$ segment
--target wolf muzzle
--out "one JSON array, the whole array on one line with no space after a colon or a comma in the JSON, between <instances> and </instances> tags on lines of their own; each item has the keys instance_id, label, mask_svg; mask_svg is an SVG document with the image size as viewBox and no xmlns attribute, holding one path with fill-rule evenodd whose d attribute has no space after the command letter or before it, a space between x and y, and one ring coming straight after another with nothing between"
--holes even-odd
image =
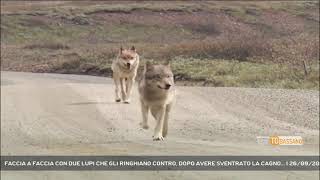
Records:
<instances>
[{"instance_id":1,"label":"wolf muzzle","mask_svg":"<svg viewBox=\"0 0 320 180\"><path fill-rule=\"evenodd\" d=\"M166 90L170 89L171 85L172 84L166 84L165 87L165 89L168 89Z\"/></svg>"},{"instance_id":2,"label":"wolf muzzle","mask_svg":"<svg viewBox=\"0 0 320 180\"><path fill-rule=\"evenodd\" d=\"M126 64L128 69L130 69L131 64L129 63Z\"/></svg>"},{"instance_id":3,"label":"wolf muzzle","mask_svg":"<svg viewBox=\"0 0 320 180\"><path fill-rule=\"evenodd\" d=\"M158 84L158 88L166 90L169 90L172 85L170 84L166 84L165 87L163 87L159 85Z\"/></svg>"}]
</instances>

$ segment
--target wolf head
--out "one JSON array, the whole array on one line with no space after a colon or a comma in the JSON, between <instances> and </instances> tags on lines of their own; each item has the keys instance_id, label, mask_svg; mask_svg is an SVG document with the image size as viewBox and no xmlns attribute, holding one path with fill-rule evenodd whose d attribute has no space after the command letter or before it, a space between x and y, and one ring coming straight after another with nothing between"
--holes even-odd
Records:
<instances>
[{"instance_id":1,"label":"wolf head","mask_svg":"<svg viewBox=\"0 0 320 180\"><path fill-rule=\"evenodd\" d=\"M148 62L147 62L145 66L144 74L145 76L145 81L147 86L156 89L154 88L158 88L164 90L164 91L167 90L171 89L174 85L174 80L172 71L169 63L158 65L153 65Z\"/></svg>"},{"instance_id":2,"label":"wolf head","mask_svg":"<svg viewBox=\"0 0 320 180\"><path fill-rule=\"evenodd\" d=\"M119 57L119 62L122 67L129 70L133 67L134 63L136 62L139 57L134 46L133 46L129 49L123 49L122 47L120 48Z\"/></svg>"}]
</instances>

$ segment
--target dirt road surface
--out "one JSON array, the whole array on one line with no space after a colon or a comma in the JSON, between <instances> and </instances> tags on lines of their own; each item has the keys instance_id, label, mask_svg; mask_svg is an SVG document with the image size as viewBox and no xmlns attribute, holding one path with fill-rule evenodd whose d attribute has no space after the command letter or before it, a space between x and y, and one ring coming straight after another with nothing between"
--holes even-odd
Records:
<instances>
[{"instance_id":1,"label":"dirt road surface","mask_svg":"<svg viewBox=\"0 0 320 180\"><path fill-rule=\"evenodd\" d=\"M177 87L178 93L177 98L169 124L169 136L162 142L152 141L152 130L154 126L154 120L150 118L150 130L144 130L139 127L141 117L138 99L138 94L135 87L131 104L114 103L114 92L112 80L108 78L87 76L52 74L40 74L9 72L1 72L1 155L8 155L319 155L319 91L234 88L194 87ZM92 171L72 172L6 172L1 172L1 179L128 179L275 179L319 179L318 172L277 171L261 172L216 172L170 171L134 172L125 171L97 172ZM257 144L256 136L297 135L303 137L305 144L301 146L275 146Z\"/></svg>"}]
</instances>

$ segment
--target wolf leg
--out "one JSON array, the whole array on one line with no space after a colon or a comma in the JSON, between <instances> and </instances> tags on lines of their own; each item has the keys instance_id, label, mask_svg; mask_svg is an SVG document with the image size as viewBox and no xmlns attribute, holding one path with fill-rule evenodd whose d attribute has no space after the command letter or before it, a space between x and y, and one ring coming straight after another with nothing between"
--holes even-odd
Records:
<instances>
[{"instance_id":1,"label":"wolf leg","mask_svg":"<svg viewBox=\"0 0 320 180\"><path fill-rule=\"evenodd\" d=\"M126 103L130 103L130 99L132 88L132 87L134 80L133 78L127 78L126 83L126 97L124 101Z\"/></svg>"},{"instance_id":2,"label":"wolf leg","mask_svg":"<svg viewBox=\"0 0 320 180\"><path fill-rule=\"evenodd\" d=\"M121 93L122 100L125 101L126 97L125 86L125 78L120 78Z\"/></svg>"},{"instance_id":3,"label":"wolf leg","mask_svg":"<svg viewBox=\"0 0 320 180\"><path fill-rule=\"evenodd\" d=\"M168 132L168 126L169 114L171 110L172 104L168 104L168 106L167 104L165 110L164 121L162 135L164 137L166 137Z\"/></svg>"},{"instance_id":4,"label":"wolf leg","mask_svg":"<svg viewBox=\"0 0 320 180\"><path fill-rule=\"evenodd\" d=\"M149 128L148 123L148 119L149 107L146 105L141 101L141 106L142 118L142 122L139 124L141 125L143 129L147 129Z\"/></svg>"},{"instance_id":5,"label":"wolf leg","mask_svg":"<svg viewBox=\"0 0 320 180\"><path fill-rule=\"evenodd\" d=\"M128 78L125 78L126 89L125 89L127 93L128 91Z\"/></svg>"},{"instance_id":6,"label":"wolf leg","mask_svg":"<svg viewBox=\"0 0 320 180\"><path fill-rule=\"evenodd\" d=\"M115 100L116 102L120 102L121 101L120 96L119 88L120 82L120 78L116 77L113 77L115 85Z\"/></svg>"},{"instance_id":7,"label":"wolf leg","mask_svg":"<svg viewBox=\"0 0 320 180\"><path fill-rule=\"evenodd\" d=\"M156 106L158 107L153 107L152 106L151 111L153 115L156 120L156 126L154 130L153 140L164 140L162 133L163 129L164 119L165 111L165 107L163 106Z\"/></svg>"}]
</instances>

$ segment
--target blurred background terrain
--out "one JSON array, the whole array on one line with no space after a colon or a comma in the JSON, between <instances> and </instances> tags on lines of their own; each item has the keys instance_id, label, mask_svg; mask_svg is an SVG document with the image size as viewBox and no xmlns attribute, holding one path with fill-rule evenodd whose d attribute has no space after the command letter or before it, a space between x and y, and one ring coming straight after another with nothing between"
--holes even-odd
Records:
<instances>
[{"instance_id":1,"label":"blurred background terrain","mask_svg":"<svg viewBox=\"0 0 320 180\"><path fill-rule=\"evenodd\" d=\"M83 1L73 2L62 1L44 2L15 2L1 1L1 70L16 71L85 74L111 77L112 73L110 66L112 61L116 56L121 45L125 47L136 46L141 58L141 70L145 60L160 62L170 60L178 83L184 85L254 87L301 89L319 89L319 1L271 2L242 2L238 1L226 2L201 1L197 2L168 2L150 1L142 3L121 1L117 2L87 2Z\"/></svg>"}]
</instances>

